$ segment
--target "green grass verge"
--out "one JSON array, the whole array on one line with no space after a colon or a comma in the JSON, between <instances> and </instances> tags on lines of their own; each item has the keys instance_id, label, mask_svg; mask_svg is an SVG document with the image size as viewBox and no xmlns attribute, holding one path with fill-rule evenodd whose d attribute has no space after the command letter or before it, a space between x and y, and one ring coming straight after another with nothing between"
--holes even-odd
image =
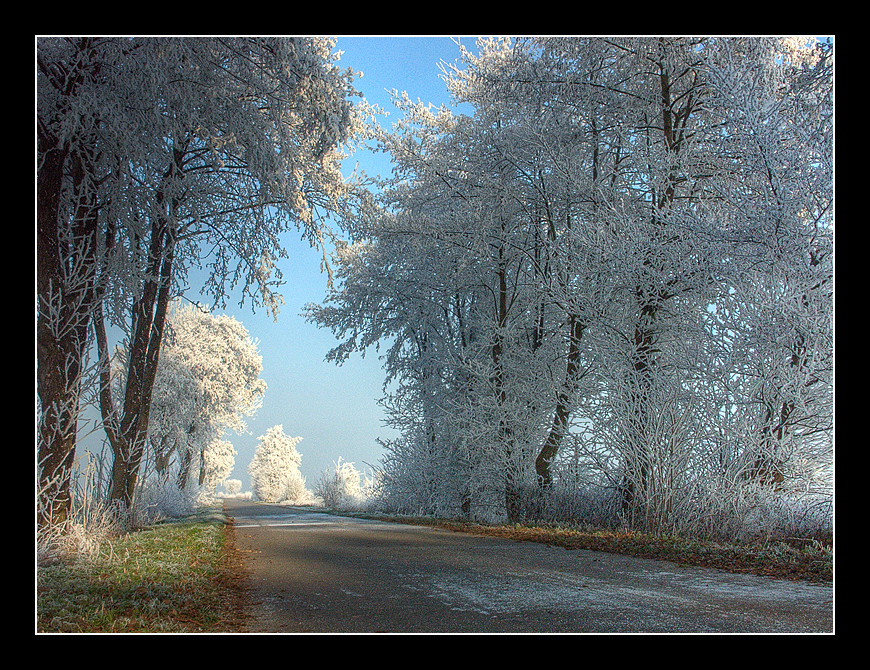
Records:
<instances>
[{"instance_id":1,"label":"green grass verge","mask_svg":"<svg viewBox=\"0 0 870 670\"><path fill-rule=\"evenodd\" d=\"M160 524L119 537L105 543L97 556L58 562L37 568L37 633L69 632L74 633L190 633L235 632L240 626L240 610L233 581L238 575L232 560L232 529L216 514L208 514Z\"/></svg>"}]
</instances>

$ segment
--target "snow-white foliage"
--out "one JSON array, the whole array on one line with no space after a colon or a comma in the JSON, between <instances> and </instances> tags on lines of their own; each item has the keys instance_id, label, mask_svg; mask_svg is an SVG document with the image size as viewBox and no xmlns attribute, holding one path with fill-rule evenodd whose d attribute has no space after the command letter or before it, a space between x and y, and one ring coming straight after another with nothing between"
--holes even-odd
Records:
<instances>
[{"instance_id":1,"label":"snow-white foliage","mask_svg":"<svg viewBox=\"0 0 870 670\"><path fill-rule=\"evenodd\" d=\"M314 488L314 492L322 501L323 505L331 509L348 511L362 509L367 505L372 496L373 480L358 470L352 462L343 461L340 457L332 469L322 472Z\"/></svg>"},{"instance_id":2,"label":"snow-white foliage","mask_svg":"<svg viewBox=\"0 0 870 670\"><path fill-rule=\"evenodd\" d=\"M279 234L293 224L317 247L328 233L318 213L341 207L348 190L339 165L361 125L353 102L353 72L338 67L334 39L323 37L143 37L86 38L44 37L38 40L37 104L40 131L49 135L55 146L88 156L85 201L100 205L101 226L118 236L103 249L112 295L105 307L122 320L125 297L137 297L148 278L147 240L152 230L161 236L172 231L173 283L183 285L190 267L206 267L212 272L205 289L220 302L228 286L238 284L244 296L272 310L281 304L275 290L281 278L276 262L283 254Z\"/></svg>"},{"instance_id":3,"label":"snow-white foliage","mask_svg":"<svg viewBox=\"0 0 870 670\"><path fill-rule=\"evenodd\" d=\"M356 222L353 240L335 251L336 285L323 305L307 306L308 317L341 339L329 356L340 362L353 353L387 341L386 370L395 390L386 403L401 438L387 444L377 499L399 511L517 520L552 512L557 500L573 507L577 515L651 530L706 533L727 509L738 519L748 508L775 510L785 492L828 496L833 444L832 288L833 270L832 51L828 45L764 38L555 37L481 40L476 54L467 49L446 80L456 102L472 103L473 117L396 99L405 116L380 142L393 155L395 179L384 184L381 213ZM773 517L756 513L757 523L770 528Z\"/></svg>"},{"instance_id":4,"label":"snow-white foliage","mask_svg":"<svg viewBox=\"0 0 870 670\"><path fill-rule=\"evenodd\" d=\"M214 497L219 498L244 499L251 500L254 494L250 491L246 491L242 492L242 484L241 480L235 479L228 479L223 482L223 491L217 490Z\"/></svg>"},{"instance_id":5,"label":"snow-white foliage","mask_svg":"<svg viewBox=\"0 0 870 670\"><path fill-rule=\"evenodd\" d=\"M254 457L249 465L253 494L258 499L265 502L287 502L301 504L309 504L313 497L306 487L305 479L299 470L301 456L295 446L301 441L302 437L289 437L283 431L283 425L276 425L269 429L265 435L260 436Z\"/></svg>"},{"instance_id":6,"label":"snow-white foliage","mask_svg":"<svg viewBox=\"0 0 870 670\"><path fill-rule=\"evenodd\" d=\"M232 495L237 494L241 492L242 484L241 480L235 479L225 479L222 483L225 490L227 494Z\"/></svg>"},{"instance_id":7,"label":"snow-white foliage","mask_svg":"<svg viewBox=\"0 0 870 670\"><path fill-rule=\"evenodd\" d=\"M262 361L257 344L238 320L227 315L214 315L197 306L175 304L169 318L169 328L158 365L149 420L149 440L159 472L167 477L171 459L176 459L179 483L182 487L190 477L211 490L232 472L236 451L223 436L228 431L242 432L246 430L245 418L252 415L261 405L266 385L260 377Z\"/></svg>"},{"instance_id":8,"label":"snow-white foliage","mask_svg":"<svg viewBox=\"0 0 870 670\"><path fill-rule=\"evenodd\" d=\"M236 452L231 442L221 439L210 442L201 456L203 460L203 484L205 488L212 491L231 474L234 467Z\"/></svg>"}]
</instances>

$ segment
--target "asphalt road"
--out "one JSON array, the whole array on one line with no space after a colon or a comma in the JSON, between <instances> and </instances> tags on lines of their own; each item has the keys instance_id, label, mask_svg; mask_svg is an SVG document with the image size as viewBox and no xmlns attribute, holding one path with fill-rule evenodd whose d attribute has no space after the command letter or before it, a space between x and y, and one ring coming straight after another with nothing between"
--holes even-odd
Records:
<instances>
[{"instance_id":1,"label":"asphalt road","mask_svg":"<svg viewBox=\"0 0 870 670\"><path fill-rule=\"evenodd\" d=\"M833 633L833 587L773 579L585 550L573 550L409 525L338 517L314 510L226 499L225 509L236 529L236 544L246 557L251 603L249 633Z\"/></svg>"}]
</instances>

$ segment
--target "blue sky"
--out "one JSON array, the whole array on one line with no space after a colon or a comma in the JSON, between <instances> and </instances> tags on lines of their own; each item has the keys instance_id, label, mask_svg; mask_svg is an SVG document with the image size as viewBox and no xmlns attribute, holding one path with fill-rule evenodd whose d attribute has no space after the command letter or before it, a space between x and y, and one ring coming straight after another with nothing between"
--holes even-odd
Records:
<instances>
[{"instance_id":1,"label":"blue sky","mask_svg":"<svg viewBox=\"0 0 870 670\"><path fill-rule=\"evenodd\" d=\"M251 489L247 467L256 450L257 438L274 425L282 424L286 434L303 438L297 447L302 456L301 471L311 489L322 472L339 460L354 462L359 470L378 463L383 452L376 440L396 435L383 425L384 415L378 401L383 395L384 372L376 350L362 358L357 354L341 366L323 361L326 354L337 342L331 332L308 323L299 315L306 302L322 303L326 290L326 277L320 273L320 256L296 235L288 235L286 242L290 258L279 263L286 283L282 292L285 303L276 323L266 314L252 314L250 307L234 308L230 306L224 311L240 320L259 343L263 362L262 376L268 386L261 409L248 420L249 435L228 434L237 452L232 478L241 479L244 491ZM454 63L460 52L449 36L339 36L336 49L344 52L338 65L364 73L355 83L366 99L393 113L381 122L389 127L397 113L390 101L389 90L406 91L411 98L438 105L450 102L438 65L442 59ZM384 157L358 153L351 161L369 174L389 175L390 165ZM462 43L473 47L473 38L462 38Z\"/></svg>"}]
</instances>

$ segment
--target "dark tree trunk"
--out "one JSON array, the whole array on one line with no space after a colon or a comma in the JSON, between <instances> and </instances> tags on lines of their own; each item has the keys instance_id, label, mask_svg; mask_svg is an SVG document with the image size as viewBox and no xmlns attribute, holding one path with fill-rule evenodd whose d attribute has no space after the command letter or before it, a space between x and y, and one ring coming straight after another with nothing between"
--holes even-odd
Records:
<instances>
[{"instance_id":1,"label":"dark tree trunk","mask_svg":"<svg viewBox=\"0 0 870 670\"><path fill-rule=\"evenodd\" d=\"M50 141L40 133L39 150L44 157L37 176L37 298L39 302L37 324L37 390L41 411L38 436L39 490L38 510L40 526L53 518L62 519L66 514L69 502L69 483L65 469L69 464L75 445L75 406L70 406L71 397L65 375L68 360L77 361L75 343L69 338L58 338L56 326L47 311L52 303L52 292L62 286L62 270L58 232L58 220L64 167L68 152L60 148L47 146Z\"/></svg>"},{"instance_id":2,"label":"dark tree trunk","mask_svg":"<svg viewBox=\"0 0 870 670\"><path fill-rule=\"evenodd\" d=\"M38 520L41 526L50 521L60 522L66 517L71 499L69 478L75 454L81 380L90 324L95 301L95 285L97 274L97 213L95 192L89 189L88 178L80 157L63 148L57 147L45 134L39 133L39 148L43 161L37 177L37 390L40 406L38 434L38 461L39 467ZM64 179L70 175L73 192L79 199L73 221L61 223L63 215L61 204ZM60 229L68 224L70 229L63 236Z\"/></svg>"},{"instance_id":3,"label":"dark tree trunk","mask_svg":"<svg viewBox=\"0 0 870 670\"><path fill-rule=\"evenodd\" d=\"M162 230L155 230L156 236L152 240L152 257L156 271L146 285L143 295L135 307L133 332L131 340L124 400L115 441L110 440L114 455L111 496L113 502L120 503L127 510L132 508L137 481L146 443L151 400L169 300L175 239L161 223Z\"/></svg>"},{"instance_id":4,"label":"dark tree trunk","mask_svg":"<svg viewBox=\"0 0 870 670\"><path fill-rule=\"evenodd\" d=\"M569 348L567 357L565 381L558 396L550 431L546 440L536 459L535 464L539 487L543 489L549 489L552 485L551 463L557 454L566 433L571 412L571 407L574 397L574 387L577 381L580 370L580 343L585 325L576 314L572 314L569 321Z\"/></svg>"},{"instance_id":5,"label":"dark tree trunk","mask_svg":"<svg viewBox=\"0 0 870 670\"><path fill-rule=\"evenodd\" d=\"M132 509L141 464L146 446L151 400L170 297L174 258L177 239L171 216L159 216L152 221L148 266L142 294L133 305L131 334L123 401L120 407L116 409L109 382L108 348L101 316L96 327L101 363L100 403L105 428L114 456L111 483L110 500L126 510ZM168 211L173 212L178 203L172 203Z\"/></svg>"}]
</instances>

